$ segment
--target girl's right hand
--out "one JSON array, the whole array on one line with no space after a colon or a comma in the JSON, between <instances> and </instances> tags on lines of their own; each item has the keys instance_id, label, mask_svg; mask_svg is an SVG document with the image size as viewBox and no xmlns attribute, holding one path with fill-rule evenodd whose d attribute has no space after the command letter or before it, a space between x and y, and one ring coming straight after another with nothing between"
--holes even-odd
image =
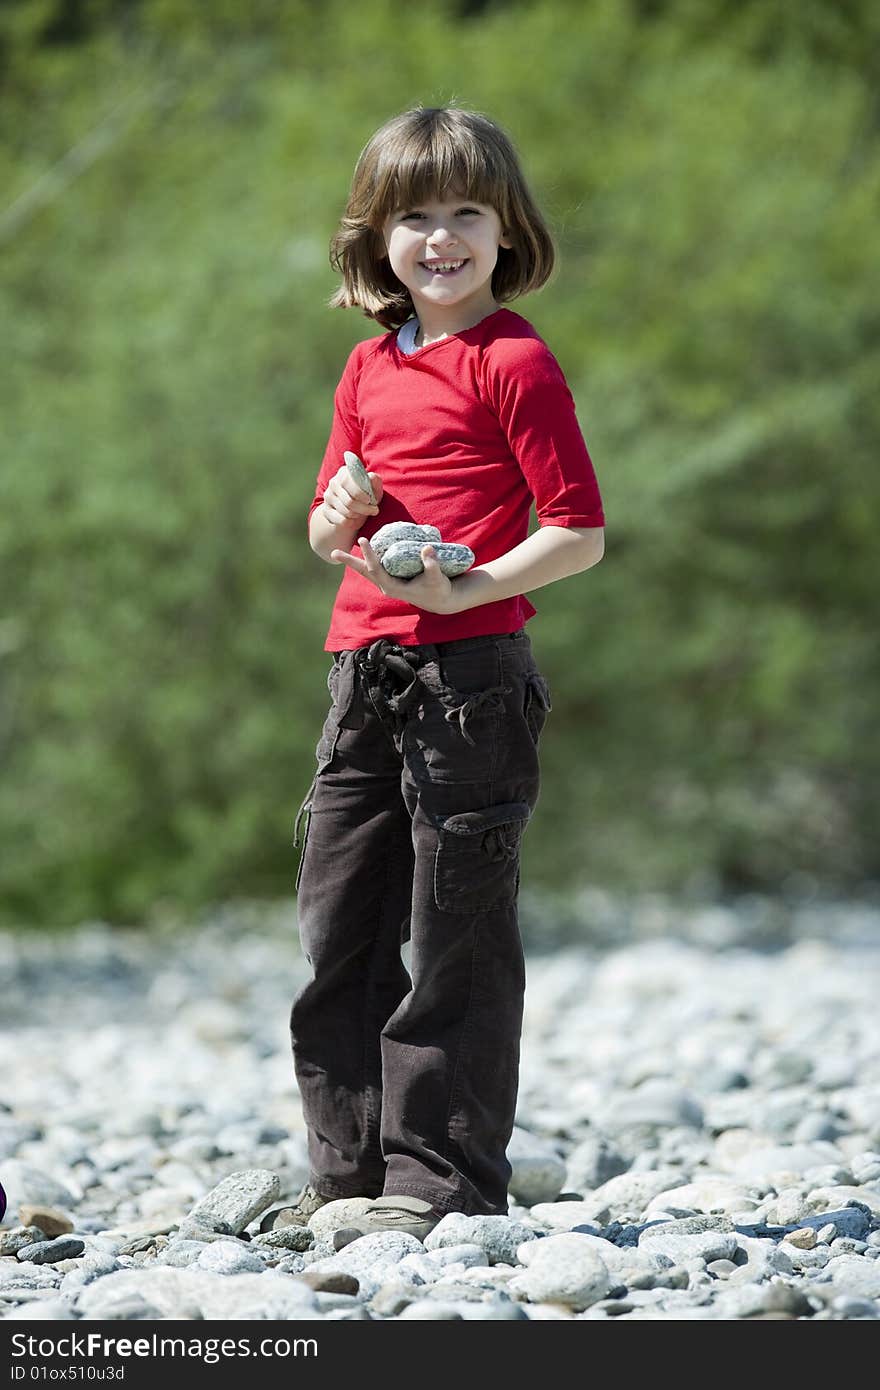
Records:
<instances>
[{"instance_id":1,"label":"girl's right hand","mask_svg":"<svg viewBox=\"0 0 880 1390\"><path fill-rule=\"evenodd\" d=\"M355 483L346 465L342 465L333 477L323 495L322 511L326 519L335 525L353 522L360 523L365 516L373 516L378 514L379 506L371 503L368 495ZM382 501L383 490L382 480L376 472L367 472L378 504Z\"/></svg>"}]
</instances>

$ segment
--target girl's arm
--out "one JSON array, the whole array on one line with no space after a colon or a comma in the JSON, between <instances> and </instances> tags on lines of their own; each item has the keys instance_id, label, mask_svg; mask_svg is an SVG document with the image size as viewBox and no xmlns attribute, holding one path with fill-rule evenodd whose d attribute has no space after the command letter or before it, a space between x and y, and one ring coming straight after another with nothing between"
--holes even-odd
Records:
<instances>
[{"instance_id":1,"label":"girl's arm","mask_svg":"<svg viewBox=\"0 0 880 1390\"><path fill-rule=\"evenodd\" d=\"M451 579L443 574L430 543L421 548L424 572L411 579L393 578L382 568L367 539L358 537L363 559L339 549L332 550L329 557L333 563L343 563L374 583L386 595L401 599L429 612L451 614L527 592L592 567L604 555L604 527L574 528L549 525L543 526L504 555Z\"/></svg>"},{"instance_id":2,"label":"girl's arm","mask_svg":"<svg viewBox=\"0 0 880 1390\"><path fill-rule=\"evenodd\" d=\"M334 549L350 550L353 543L366 518L377 515L383 492L383 486L378 473L368 473L377 501L376 505L371 503L368 494L356 486L347 467L343 464L329 483L323 495L323 503L313 511L309 521L309 543L314 552L329 563L336 564L341 562L331 557Z\"/></svg>"},{"instance_id":3,"label":"girl's arm","mask_svg":"<svg viewBox=\"0 0 880 1390\"><path fill-rule=\"evenodd\" d=\"M545 525L540 527L514 548L493 560L472 568L452 581L452 608L446 611L458 612L525 593L583 571L597 564L604 555L604 527L579 528Z\"/></svg>"}]
</instances>

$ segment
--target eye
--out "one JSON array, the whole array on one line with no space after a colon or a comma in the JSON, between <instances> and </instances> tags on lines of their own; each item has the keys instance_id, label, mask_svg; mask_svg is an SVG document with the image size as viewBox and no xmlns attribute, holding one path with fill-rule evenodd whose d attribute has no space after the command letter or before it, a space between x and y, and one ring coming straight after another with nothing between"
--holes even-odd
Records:
<instances>
[{"instance_id":1,"label":"eye","mask_svg":"<svg viewBox=\"0 0 880 1390\"><path fill-rule=\"evenodd\" d=\"M424 215L420 212L416 211L412 211L401 214L400 219L402 221L419 218L420 218Z\"/></svg>"},{"instance_id":2,"label":"eye","mask_svg":"<svg viewBox=\"0 0 880 1390\"><path fill-rule=\"evenodd\" d=\"M467 215L480 216L480 210L472 207L466 207L459 210L460 215Z\"/></svg>"}]
</instances>

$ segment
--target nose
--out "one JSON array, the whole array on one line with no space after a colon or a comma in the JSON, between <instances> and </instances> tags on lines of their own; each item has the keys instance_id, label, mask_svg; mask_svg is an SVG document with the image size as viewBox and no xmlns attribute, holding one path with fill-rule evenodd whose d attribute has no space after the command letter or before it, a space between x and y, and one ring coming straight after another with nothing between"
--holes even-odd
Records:
<instances>
[{"instance_id":1,"label":"nose","mask_svg":"<svg viewBox=\"0 0 880 1390\"><path fill-rule=\"evenodd\" d=\"M433 231L428 235L427 240L429 245L441 247L449 245L454 243L456 239L455 235L451 233L441 224L433 229Z\"/></svg>"}]
</instances>

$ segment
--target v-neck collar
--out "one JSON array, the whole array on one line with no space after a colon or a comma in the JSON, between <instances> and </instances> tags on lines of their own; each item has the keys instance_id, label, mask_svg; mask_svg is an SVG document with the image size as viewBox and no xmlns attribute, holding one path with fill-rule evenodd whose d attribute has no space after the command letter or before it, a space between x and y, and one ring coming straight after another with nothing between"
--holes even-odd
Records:
<instances>
[{"instance_id":1,"label":"v-neck collar","mask_svg":"<svg viewBox=\"0 0 880 1390\"><path fill-rule=\"evenodd\" d=\"M394 348L398 355L405 361L412 360L433 349L441 347L456 339L474 331L496 315L506 311L505 306L500 306L469 327L449 334L416 348L409 352L405 352L400 346L398 340L399 329L394 331Z\"/></svg>"}]
</instances>

